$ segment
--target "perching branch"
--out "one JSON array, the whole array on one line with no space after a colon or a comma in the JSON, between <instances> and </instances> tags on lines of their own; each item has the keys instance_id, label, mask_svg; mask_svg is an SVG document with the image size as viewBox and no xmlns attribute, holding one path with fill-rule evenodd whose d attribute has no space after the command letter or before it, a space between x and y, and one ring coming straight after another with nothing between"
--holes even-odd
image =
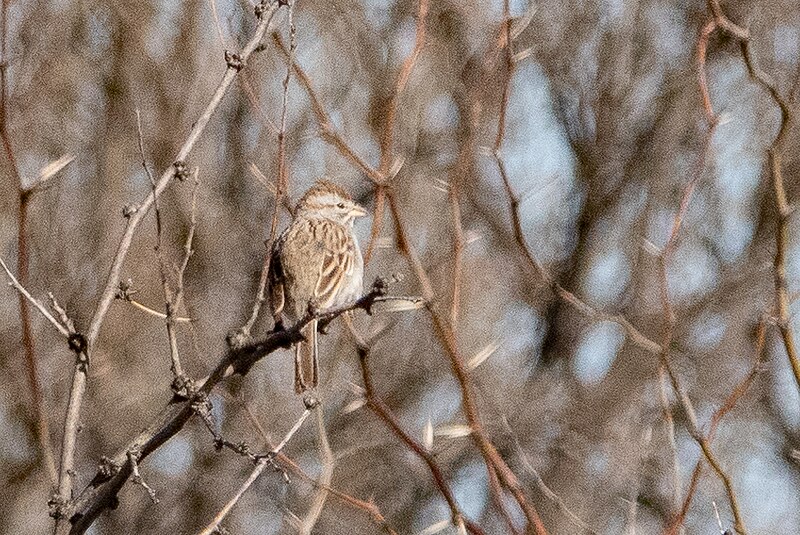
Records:
<instances>
[{"instance_id":1,"label":"perching branch","mask_svg":"<svg viewBox=\"0 0 800 535\"><path fill-rule=\"evenodd\" d=\"M385 282L378 280L371 291L353 303L308 315L289 329L272 333L263 339L243 346L233 347L222 356L214 370L208 377L186 388L193 394L189 397L173 395L164 408L145 429L103 463L88 486L73 500L62 506L63 515L71 521L73 533L84 533L101 512L114 504L118 493L130 476L131 468L127 460L127 452L133 449L139 452L139 463L179 432L186 423L197 411L197 406L204 403L215 387L233 374L245 375L257 362L279 349L286 348L303 339L301 329L312 320L329 321L348 311L360 309L370 312L376 304L384 302L413 300L413 298L386 295L387 286Z\"/></svg>"}]
</instances>

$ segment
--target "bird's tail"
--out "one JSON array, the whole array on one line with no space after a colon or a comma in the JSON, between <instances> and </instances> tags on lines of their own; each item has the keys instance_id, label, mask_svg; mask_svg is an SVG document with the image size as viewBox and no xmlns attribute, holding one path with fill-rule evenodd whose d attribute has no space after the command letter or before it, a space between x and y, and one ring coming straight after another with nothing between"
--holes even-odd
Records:
<instances>
[{"instance_id":1,"label":"bird's tail","mask_svg":"<svg viewBox=\"0 0 800 535\"><path fill-rule=\"evenodd\" d=\"M318 362L317 339L317 320L313 320L304 327L301 332L305 339L295 345L295 389L296 393L301 394L311 388L315 388L318 383Z\"/></svg>"}]
</instances>

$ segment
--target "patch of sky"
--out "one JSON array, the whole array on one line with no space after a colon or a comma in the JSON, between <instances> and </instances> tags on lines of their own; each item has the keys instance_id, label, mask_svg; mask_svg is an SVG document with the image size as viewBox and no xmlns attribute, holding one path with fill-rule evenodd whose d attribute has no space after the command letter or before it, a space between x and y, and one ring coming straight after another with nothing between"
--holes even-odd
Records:
<instances>
[{"instance_id":1,"label":"patch of sky","mask_svg":"<svg viewBox=\"0 0 800 535\"><path fill-rule=\"evenodd\" d=\"M392 62L397 65L403 62L413 49L416 38L416 21L411 17L407 17L398 24L395 33L394 45L392 48Z\"/></svg>"},{"instance_id":2,"label":"patch of sky","mask_svg":"<svg viewBox=\"0 0 800 535\"><path fill-rule=\"evenodd\" d=\"M795 236L797 225L790 225L790 230L789 234L790 238L787 248L787 257L786 261L787 275L787 286L790 292L797 291L800 286L800 244ZM790 219L790 222L797 221L796 215Z\"/></svg>"},{"instance_id":3,"label":"patch of sky","mask_svg":"<svg viewBox=\"0 0 800 535\"><path fill-rule=\"evenodd\" d=\"M193 448L191 442L185 437L179 435L174 437L153 453L149 458L149 468L169 477L176 477L184 475L193 462Z\"/></svg>"},{"instance_id":4,"label":"patch of sky","mask_svg":"<svg viewBox=\"0 0 800 535\"><path fill-rule=\"evenodd\" d=\"M709 291L718 280L719 268L716 261L704 246L689 242L680 245L672 256L670 265L668 267L668 285L671 296L677 300L697 297Z\"/></svg>"},{"instance_id":5,"label":"patch of sky","mask_svg":"<svg viewBox=\"0 0 800 535\"><path fill-rule=\"evenodd\" d=\"M689 33L686 26L685 10L675 5L662 2L651 4L644 8L649 31L652 36L652 41L657 50L659 59L672 66L685 62L688 48L686 44L689 40Z\"/></svg>"},{"instance_id":6,"label":"patch of sky","mask_svg":"<svg viewBox=\"0 0 800 535\"><path fill-rule=\"evenodd\" d=\"M10 463L28 463L33 462L36 457L31 441L31 438L26 431L19 418L10 417L8 409L8 405L5 400L0 406L0 462L6 466Z\"/></svg>"},{"instance_id":7,"label":"patch of sky","mask_svg":"<svg viewBox=\"0 0 800 535\"><path fill-rule=\"evenodd\" d=\"M689 335L689 343L695 350L710 350L717 346L722 340L726 330L727 325L723 316L721 314L705 312L691 325Z\"/></svg>"},{"instance_id":8,"label":"patch of sky","mask_svg":"<svg viewBox=\"0 0 800 535\"><path fill-rule=\"evenodd\" d=\"M305 187L319 177L325 175L326 171L326 166L325 157L327 148L327 144L319 137L312 137L304 140L293 159L291 169L293 186L292 187L295 191L291 192L296 196L300 194Z\"/></svg>"},{"instance_id":9,"label":"patch of sky","mask_svg":"<svg viewBox=\"0 0 800 535\"><path fill-rule=\"evenodd\" d=\"M239 525L236 532L248 535L267 535L279 533L281 530L284 516L281 511L276 508L273 503L265 500L261 497L258 497L258 503L248 507L241 507L239 515Z\"/></svg>"},{"instance_id":10,"label":"patch of sky","mask_svg":"<svg viewBox=\"0 0 800 535\"><path fill-rule=\"evenodd\" d=\"M97 57L103 55L111 44L111 26L109 9L101 3L95 6L88 14L86 22L88 31L89 46L92 56Z\"/></svg>"},{"instance_id":11,"label":"patch of sky","mask_svg":"<svg viewBox=\"0 0 800 535\"><path fill-rule=\"evenodd\" d=\"M373 28L383 28L391 21L391 11L395 2L388 0L364 0L364 12L367 20Z\"/></svg>"},{"instance_id":12,"label":"patch of sky","mask_svg":"<svg viewBox=\"0 0 800 535\"><path fill-rule=\"evenodd\" d=\"M610 305L618 299L629 283L631 271L629 262L625 254L620 250L609 250L596 256L587 271L581 285L584 292L600 305Z\"/></svg>"},{"instance_id":13,"label":"patch of sky","mask_svg":"<svg viewBox=\"0 0 800 535\"><path fill-rule=\"evenodd\" d=\"M620 326L612 322L598 322L587 330L571 362L572 371L579 382L586 386L596 385L607 375L624 341L624 332Z\"/></svg>"},{"instance_id":14,"label":"patch of sky","mask_svg":"<svg viewBox=\"0 0 800 535\"><path fill-rule=\"evenodd\" d=\"M148 56L158 61L162 61L167 59L168 55L173 49L173 44L177 38L181 29L180 18L183 6L182 2L164 2L159 4L156 10L156 17L151 23L147 37L144 41L144 47Z\"/></svg>"},{"instance_id":15,"label":"patch of sky","mask_svg":"<svg viewBox=\"0 0 800 535\"><path fill-rule=\"evenodd\" d=\"M609 459L608 454L600 450L595 449L587 455L585 461L586 471L590 474L596 477L600 477L607 473L609 466Z\"/></svg>"},{"instance_id":16,"label":"patch of sky","mask_svg":"<svg viewBox=\"0 0 800 535\"><path fill-rule=\"evenodd\" d=\"M416 514L412 524L412 533L419 533L432 526L441 522L450 520L452 516L445 501L438 496L434 496L419 507L416 507Z\"/></svg>"},{"instance_id":17,"label":"patch of sky","mask_svg":"<svg viewBox=\"0 0 800 535\"><path fill-rule=\"evenodd\" d=\"M485 17L490 21L502 22L503 16L503 2L490 2L485 5ZM509 0L509 12L511 17L514 18L522 16L534 0Z\"/></svg>"},{"instance_id":18,"label":"patch of sky","mask_svg":"<svg viewBox=\"0 0 800 535\"><path fill-rule=\"evenodd\" d=\"M742 502L743 513L748 520L748 525L761 526L757 531L763 533L778 533L774 529L781 525L785 526L800 525L800 512L796 481L786 475L790 469L782 458L782 453L768 448L760 447L748 449L747 456L739 456L735 463L731 461L732 465L736 467L734 485L738 479L739 488L748 490L740 494ZM769 432L766 426L751 430L759 437L759 444L780 444L782 437ZM772 435L767 441L765 434Z\"/></svg>"},{"instance_id":19,"label":"patch of sky","mask_svg":"<svg viewBox=\"0 0 800 535\"><path fill-rule=\"evenodd\" d=\"M106 105L106 93L95 83L88 80L84 83L79 84L76 89L77 93L76 114L75 123L82 125L92 125L97 119L98 115L102 115L102 111ZM81 137L89 137L91 132L81 132Z\"/></svg>"},{"instance_id":20,"label":"patch of sky","mask_svg":"<svg viewBox=\"0 0 800 535\"><path fill-rule=\"evenodd\" d=\"M604 25L611 23L618 23L623 17L625 13L625 0L602 0L600 3L600 23Z\"/></svg>"},{"instance_id":21,"label":"patch of sky","mask_svg":"<svg viewBox=\"0 0 800 535\"><path fill-rule=\"evenodd\" d=\"M459 118L458 108L452 97L448 94L440 94L430 100L423 110L422 127L432 133L438 133L444 130L449 130L453 128L457 125Z\"/></svg>"},{"instance_id":22,"label":"patch of sky","mask_svg":"<svg viewBox=\"0 0 800 535\"><path fill-rule=\"evenodd\" d=\"M475 461L459 469L453 481L452 486L453 493L456 500L465 516L469 518L480 518L487 504L488 479L485 464L480 461Z\"/></svg>"},{"instance_id":23,"label":"patch of sky","mask_svg":"<svg viewBox=\"0 0 800 535\"><path fill-rule=\"evenodd\" d=\"M566 136L553 112L553 103L548 80L538 65L527 61L518 71L512 82L511 98L509 104L508 117L513 119L508 123L505 141L501 152L512 187L522 201L520 214L522 226L528 236L537 236L537 240L528 239L530 245L539 252L540 260L547 262L564 255L565 227L575 220L566 213L564 207L573 212L579 209L575 200L575 161Z\"/></svg>"},{"instance_id":24,"label":"patch of sky","mask_svg":"<svg viewBox=\"0 0 800 535\"><path fill-rule=\"evenodd\" d=\"M778 62L788 64L794 64L798 62L798 56L800 52L800 31L797 26L786 24L778 24L774 31L773 38L775 58Z\"/></svg>"},{"instance_id":25,"label":"patch of sky","mask_svg":"<svg viewBox=\"0 0 800 535\"><path fill-rule=\"evenodd\" d=\"M753 113L751 107L737 105L738 100L749 97L749 91L742 91L742 83L747 76L745 68L739 57L731 56L718 57L714 60L707 62L706 66L709 83L709 91L712 103L716 103L717 111L721 111L738 114Z\"/></svg>"},{"instance_id":26,"label":"patch of sky","mask_svg":"<svg viewBox=\"0 0 800 535\"><path fill-rule=\"evenodd\" d=\"M771 382L772 392L772 398L785 425L795 430L795 432L800 431L800 393L794 376L785 354L785 349L781 343L777 342L771 353L776 356L772 359L771 365L774 369Z\"/></svg>"},{"instance_id":27,"label":"patch of sky","mask_svg":"<svg viewBox=\"0 0 800 535\"><path fill-rule=\"evenodd\" d=\"M435 427L441 425L454 422L460 414L460 390L453 381L437 382L435 387L423 390L413 409L414 428L419 430L418 436L422 437L422 432L429 419Z\"/></svg>"},{"instance_id":28,"label":"patch of sky","mask_svg":"<svg viewBox=\"0 0 800 535\"><path fill-rule=\"evenodd\" d=\"M538 347L542 342L545 332L545 323L543 319L533 308L522 302L517 301L506 305L503 317L496 327L496 335L501 336L511 332L516 335L504 339L496 357L519 354L527 350L532 346Z\"/></svg>"}]
</instances>

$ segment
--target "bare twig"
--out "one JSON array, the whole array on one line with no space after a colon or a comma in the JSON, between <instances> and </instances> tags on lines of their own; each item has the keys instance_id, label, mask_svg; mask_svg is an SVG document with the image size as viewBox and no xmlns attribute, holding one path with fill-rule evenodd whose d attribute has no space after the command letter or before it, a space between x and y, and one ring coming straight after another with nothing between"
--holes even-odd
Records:
<instances>
[{"instance_id":1,"label":"bare twig","mask_svg":"<svg viewBox=\"0 0 800 535\"><path fill-rule=\"evenodd\" d=\"M155 310L133 299L129 299L128 301L131 305L140 310L148 314L161 319L166 320L167 315L161 312ZM192 318L186 317L177 316L173 317L173 321L177 323L188 323L192 322Z\"/></svg>"},{"instance_id":2,"label":"bare twig","mask_svg":"<svg viewBox=\"0 0 800 535\"><path fill-rule=\"evenodd\" d=\"M140 472L138 464L137 454L135 451L129 450L127 453L129 464L130 462L132 474L131 479L133 483L142 486L147 492L153 504L158 504L159 502L155 490L146 483Z\"/></svg>"},{"instance_id":3,"label":"bare twig","mask_svg":"<svg viewBox=\"0 0 800 535\"><path fill-rule=\"evenodd\" d=\"M750 370L732 390L723 403L712 415L708 432L705 439L709 444L713 441L719 424L726 414L732 410L749 389L756 377L763 361L765 338L767 321L763 318L759 323L757 330L753 361ZM704 460L700 459L696 463L692 473L688 490L679 513L664 532L665 535L676 535L680 532L684 520L687 514L698 485Z\"/></svg>"},{"instance_id":4,"label":"bare twig","mask_svg":"<svg viewBox=\"0 0 800 535\"><path fill-rule=\"evenodd\" d=\"M287 204L288 174L286 159L286 133L289 87L296 46L296 32L293 20L293 12L294 2L288 2L288 24L290 39L287 70L283 81L282 106L280 129L278 133L278 176L275 188L275 200L271 219L269 236L265 249L256 298L249 318L245 324L239 329L240 335L246 338L250 336L251 329L257 320L260 310L266 298L266 288L271 258L272 248L277 237L279 209L282 203Z\"/></svg>"},{"instance_id":5,"label":"bare twig","mask_svg":"<svg viewBox=\"0 0 800 535\"><path fill-rule=\"evenodd\" d=\"M400 97L405 87L425 43L427 15L429 8L429 0L418 0L417 25L414 47L404 61L398 74L389 99L384 118L384 126L380 146L381 156L378 171L384 177L388 175L394 158L393 153L394 125Z\"/></svg>"},{"instance_id":6,"label":"bare twig","mask_svg":"<svg viewBox=\"0 0 800 535\"><path fill-rule=\"evenodd\" d=\"M399 206L393 190L387 189L385 194L390 213L394 222L400 251L407 259L422 289L422 296L433 321L436 334L444 348L460 386L462 394L462 404L469 424L473 430L472 437L482 454L487 465L487 470L496 470L501 483L508 488L523 511L528 521L540 535L547 533L536 510L527 500L515 475L502 458L483 431L463 358L455 341L455 335L449 323L443 320L432 304L435 296L431 282L418 256L412 248L400 217ZM295 62L294 67L295 73L308 94L315 116L327 140L333 144L338 150L376 184L382 184L385 178L378 170L371 167L362 160L332 128L330 120L312 86L308 77ZM276 45L288 58L288 53L278 37L273 35Z\"/></svg>"},{"instance_id":7,"label":"bare twig","mask_svg":"<svg viewBox=\"0 0 800 535\"><path fill-rule=\"evenodd\" d=\"M273 464L275 456L282 450L300 428L315 407L313 406L305 409L303 413L283 439L269 454L259 457L254 468L247 479L233 496L206 527L197 533L199 535L210 535L215 532L218 526L243 495L258 478L266 467Z\"/></svg>"},{"instance_id":8,"label":"bare twig","mask_svg":"<svg viewBox=\"0 0 800 535\"><path fill-rule=\"evenodd\" d=\"M775 295L777 306L778 325L785 350L793 372L797 386L800 390L800 359L794 337L791 321L790 298L787 286L787 272L786 263L788 243L788 224L792 211L785 188L782 165L782 156L783 148L793 117L789 104L780 94L776 87L756 65L751 41L746 38L740 38L741 53L750 77L769 94L774 103L778 106L781 116L779 132L768 150L773 189L775 197L775 204L778 214L778 222L775 236L776 250L773 265L774 273Z\"/></svg>"},{"instance_id":9,"label":"bare twig","mask_svg":"<svg viewBox=\"0 0 800 535\"><path fill-rule=\"evenodd\" d=\"M313 89L308 75L304 72L297 62L291 64L299 82L304 88L309 98L313 113L320 127L320 134L322 138L333 146L358 169L364 173L374 184L381 184L384 180L384 176L358 156L336 131L330 118L316 93ZM273 33L272 38L277 48L288 61L291 55L277 33Z\"/></svg>"},{"instance_id":10,"label":"bare twig","mask_svg":"<svg viewBox=\"0 0 800 535\"><path fill-rule=\"evenodd\" d=\"M359 499L343 492L328 485L324 485L309 475L294 461L281 451L276 457L276 461L284 465L296 476L305 481L316 489L322 490L339 500L346 505L354 509L362 511L367 514L374 523L383 531L389 535L398 535L396 531L390 526L376 504ZM270 448L273 447L268 436L248 405L244 402L244 408L249 419L257 429L260 435Z\"/></svg>"},{"instance_id":11,"label":"bare twig","mask_svg":"<svg viewBox=\"0 0 800 535\"><path fill-rule=\"evenodd\" d=\"M569 508L562 498L551 489L544 481L529 459L522 446L516 433L511 427L505 415L502 419L504 426L513 440L520 459L523 465L534 478L536 485L540 492L553 502L569 521L584 532L590 535L600 535Z\"/></svg>"},{"instance_id":12,"label":"bare twig","mask_svg":"<svg viewBox=\"0 0 800 535\"><path fill-rule=\"evenodd\" d=\"M677 510L681 502L681 495L680 462L675 432L675 424L668 394L668 380L664 369L660 366L659 371L659 391L664 419L665 429L672 459L672 497L673 501L672 506Z\"/></svg>"},{"instance_id":13,"label":"bare twig","mask_svg":"<svg viewBox=\"0 0 800 535\"><path fill-rule=\"evenodd\" d=\"M15 288L19 292L21 297L34 306L42 315L46 319L64 336L68 337L70 333L67 328L56 319L47 309L47 308L34 298L14 275L10 270L5 262L0 257L0 264L11 281L9 284Z\"/></svg>"},{"instance_id":14,"label":"bare twig","mask_svg":"<svg viewBox=\"0 0 800 535\"><path fill-rule=\"evenodd\" d=\"M174 318L173 307L175 303L175 298L168 279L168 270L163 248L163 225L158 201L158 197L155 193L156 183L155 179L147 164L146 159L141 121L141 114L137 107L136 114L138 145L141 158L141 164L147 175L153 191L153 205L156 223L156 244L155 249L158 261L161 280L164 295L165 309L165 323L169 342L171 362L171 371L176 378L184 375L179 356L176 336L174 328Z\"/></svg>"}]
</instances>

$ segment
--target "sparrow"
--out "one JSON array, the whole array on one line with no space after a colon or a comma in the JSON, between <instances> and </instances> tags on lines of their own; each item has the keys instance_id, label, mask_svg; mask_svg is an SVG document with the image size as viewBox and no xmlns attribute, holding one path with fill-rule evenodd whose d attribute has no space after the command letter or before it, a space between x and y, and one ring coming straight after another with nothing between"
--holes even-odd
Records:
<instances>
[{"instance_id":1,"label":"sparrow","mask_svg":"<svg viewBox=\"0 0 800 535\"><path fill-rule=\"evenodd\" d=\"M283 316L293 323L303 319L311 306L316 312L350 303L361 296L363 283L363 258L353 228L355 219L367 215L366 210L354 202L343 188L327 180L320 180L305 192L297 204L292 222L281 234L272 247L269 273L270 302L276 326L283 325ZM317 386L319 379L317 320L313 320L301 329L304 340L295 344L295 392L300 394Z\"/></svg>"}]
</instances>

